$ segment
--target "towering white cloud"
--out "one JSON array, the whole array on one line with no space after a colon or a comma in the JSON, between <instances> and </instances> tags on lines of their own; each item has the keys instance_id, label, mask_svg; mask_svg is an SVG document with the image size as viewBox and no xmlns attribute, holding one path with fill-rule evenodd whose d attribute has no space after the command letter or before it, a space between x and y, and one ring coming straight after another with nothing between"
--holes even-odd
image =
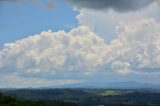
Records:
<instances>
[{"instance_id":1,"label":"towering white cloud","mask_svg":"<svg viewBox=\"0 0 160 106\"><path fill-rule=\"evenodd\" d=\"M152 71L160 68L160 63L159 59L160 55L160 45L159 47L160 42L159 37L160 39L160 24L155 21L152 19L142 19L134 22L130 22L126 24L121 24L118 28L118 38L123 44L126 51L123 51L122 49L121 56L121 60L126 61L130 63L132 69L137 70L145 70L145 69Z\"/></svg>"},{"instance_id":2,"label":"towering white cloud","mask_svg":"<svg viewBox=\"0 0 160 106\"><path fill-rule=\"evenodd\" d=\"M5 44L4 48L0 53L0 66L2 71L1 72L15 73L19 75L30 76L35 76L55 79L56 77L59 78L69 78L67 77L71 78L73 73L73 77L82 74L87 74L91 71L96 70L97 67L101 64L103 64L103 58L100 54L102 50L103 52L106 45L102 39L92 32L86 27L80 27L76 29L74 29L68 33L64 32L65 31L53 32L49 31L40 33L39 35L30 36L30 37L20 40L15 43L11 43Z\"/></svg>"},{"instance_id":3,"label":"towering white cloud","mask_svg":"<svg viewBox=\"0 0 160 106\"><path fill-rule=\"evenodd\" d=\"M110 72L123 74L136 73L159 73L160 65L160 24L155 21L151 19L142 19L133 22L123 23L117 26L117 32L118 36L116 39L112 40L110 44L106 44L103 39L94 33L90 31L87 27L82 26L74 29L67 33L63 31L55 32L49 31L45 32L20 40L15 43L11 43L5 44L4 48L0 52L0 69L1 74L11 74L22 77L41 78L54 80L59 79L77 79L85 77L89 75L92 76Z\"/></svg>"},{"instance_id":4,"label":"towering white cloud","mask_svg":"<svg viewBox=\"0 0 160 106\"><path fill-rule=\"evenodd\" d=\"M95 9L97 10L85 8L80 9L76 9L79 13L77 16L77 18L79 22L80 25L88 26L91 30L97 33L102 37L106 40L105 41L109 42L117 37L115 32L115 27L116 27L118 23L123 22L128 22L143 18L152 18L157 21L160 22L160 15L158 14L160 9L158 2L153 2L153 3L147 6L136 11L130 11L122 13L115 11L111 10ZM130 2L130 1L132 2L131 0L127 0ZM138 0L140 1L142 0Z\"/></svg>"}]
</instances>

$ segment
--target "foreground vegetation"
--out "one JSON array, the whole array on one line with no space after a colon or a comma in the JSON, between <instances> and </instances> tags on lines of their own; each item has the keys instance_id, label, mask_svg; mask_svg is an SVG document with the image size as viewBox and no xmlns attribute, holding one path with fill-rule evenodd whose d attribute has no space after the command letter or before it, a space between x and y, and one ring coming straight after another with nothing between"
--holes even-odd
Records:
<instances>
[{"instance_id":1,"label":"foreground vegetation","mask_svg":"<svg viewBox=\"0 0 160 106\"><path fill-rule=\"evenodd\" d=\"M54 100L49 102L39 101L25 100L15 99L17 98L7 95L3 95L5 94L0 93L0 106L75 106L75 104L62 101L58 101Z\"/></svg>"},{"instance_id":2,"label":"foreground vegetation","mask_svg":"<svg viewBox=\"0 0 160 106\"><path fill-rule=\"evenodd\" d=\"M160 91L158 90L149 90L135 89L137 90L129 89L81 89L17 89L11 90L2 90L5 95L0 94L0 106L160 106ZM19 99L15 99L14 97L18 98ZM12 96L7 96L7 95L11 95Z\"/></svg>"}]
</instances>

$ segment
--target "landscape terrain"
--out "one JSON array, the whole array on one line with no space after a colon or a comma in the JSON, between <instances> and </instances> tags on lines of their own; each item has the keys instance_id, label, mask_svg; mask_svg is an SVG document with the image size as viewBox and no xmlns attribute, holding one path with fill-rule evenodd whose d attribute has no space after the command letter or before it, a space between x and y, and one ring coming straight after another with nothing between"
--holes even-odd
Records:
<instances>
[{"instance_id":1,"label":"landscape terrain","mask_svg":"<svg viewBox=\"0 0 160 106\"><path fill-rule=\"evenodd\" d=\"M38 89L29 88L25 89L1 89L1 93L0 106L15 106L16 103L16 106L26 106L159 106L160 102L160 90L156 89L111 89L83 88L62 88L64 89L58 88L52 88ZM7 95L10 99L7 99L7 101L3 98L2 97Z\"/></svg>"}]
</instances>

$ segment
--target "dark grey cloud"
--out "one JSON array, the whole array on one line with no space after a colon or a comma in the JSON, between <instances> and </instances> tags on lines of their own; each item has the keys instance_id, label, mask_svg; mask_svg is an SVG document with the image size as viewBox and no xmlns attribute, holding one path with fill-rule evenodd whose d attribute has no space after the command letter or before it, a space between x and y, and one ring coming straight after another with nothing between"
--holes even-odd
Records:
<instances>
[{"instance_id":1,"label":"dark grey cloud","mask_svg":"<svg viewBox=\"0 0 160 106\"><path fill-rule=\"evenodd\" d=\"M18 0L0 0L0 2L16 2L20 0Z\"/></svg>"},{"instance_id":2,"label":"dark grey cloud","mask_svg":"<svg viewBox=\"0 0 160 106\"><path fill-rule=\"evenodd\" d=\"M69 0L69 2L75 6L80 9L82 8L97 9L95 10L100 9L100 10L105 9L114 9L115 11L124 12L131 11L135 11L140 9L144 7L149 5L150 4L156 0Z\"/></svg>"},{"instance_id":3,"label":"dark grey cloud","mask_svg":"<svg viewBox=\"0 0 160 106\"><path fill-rule=\"evenodd\" d=\"M41 7L47 9L53 9L55 7L55 3L56 5L58 0L0 0L0 3L17 3L22 2L29 3L33 5L38 5L36 6Z\"/></svg>"}]
</instances>

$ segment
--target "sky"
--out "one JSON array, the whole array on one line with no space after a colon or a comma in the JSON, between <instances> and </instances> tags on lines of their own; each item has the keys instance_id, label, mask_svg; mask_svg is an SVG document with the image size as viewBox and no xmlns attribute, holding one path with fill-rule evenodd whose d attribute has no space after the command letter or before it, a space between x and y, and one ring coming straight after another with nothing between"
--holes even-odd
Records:
<instances>
[{"instance_id":1,"label":"sky","mask_svg":"<svg viewBox=\"0 0 160 106\"><path fill-rule=\"evenodd\" d=\"M160 2L157 0L0 0L0 80L0 88L14 87L18 88L31 87L52 87L62 85L82 84L95 85L99 86L114 82L120 82L135 81L141 83L160 84L160 17L159 13L160 9Z\"/></svg>"}]
</instances>

